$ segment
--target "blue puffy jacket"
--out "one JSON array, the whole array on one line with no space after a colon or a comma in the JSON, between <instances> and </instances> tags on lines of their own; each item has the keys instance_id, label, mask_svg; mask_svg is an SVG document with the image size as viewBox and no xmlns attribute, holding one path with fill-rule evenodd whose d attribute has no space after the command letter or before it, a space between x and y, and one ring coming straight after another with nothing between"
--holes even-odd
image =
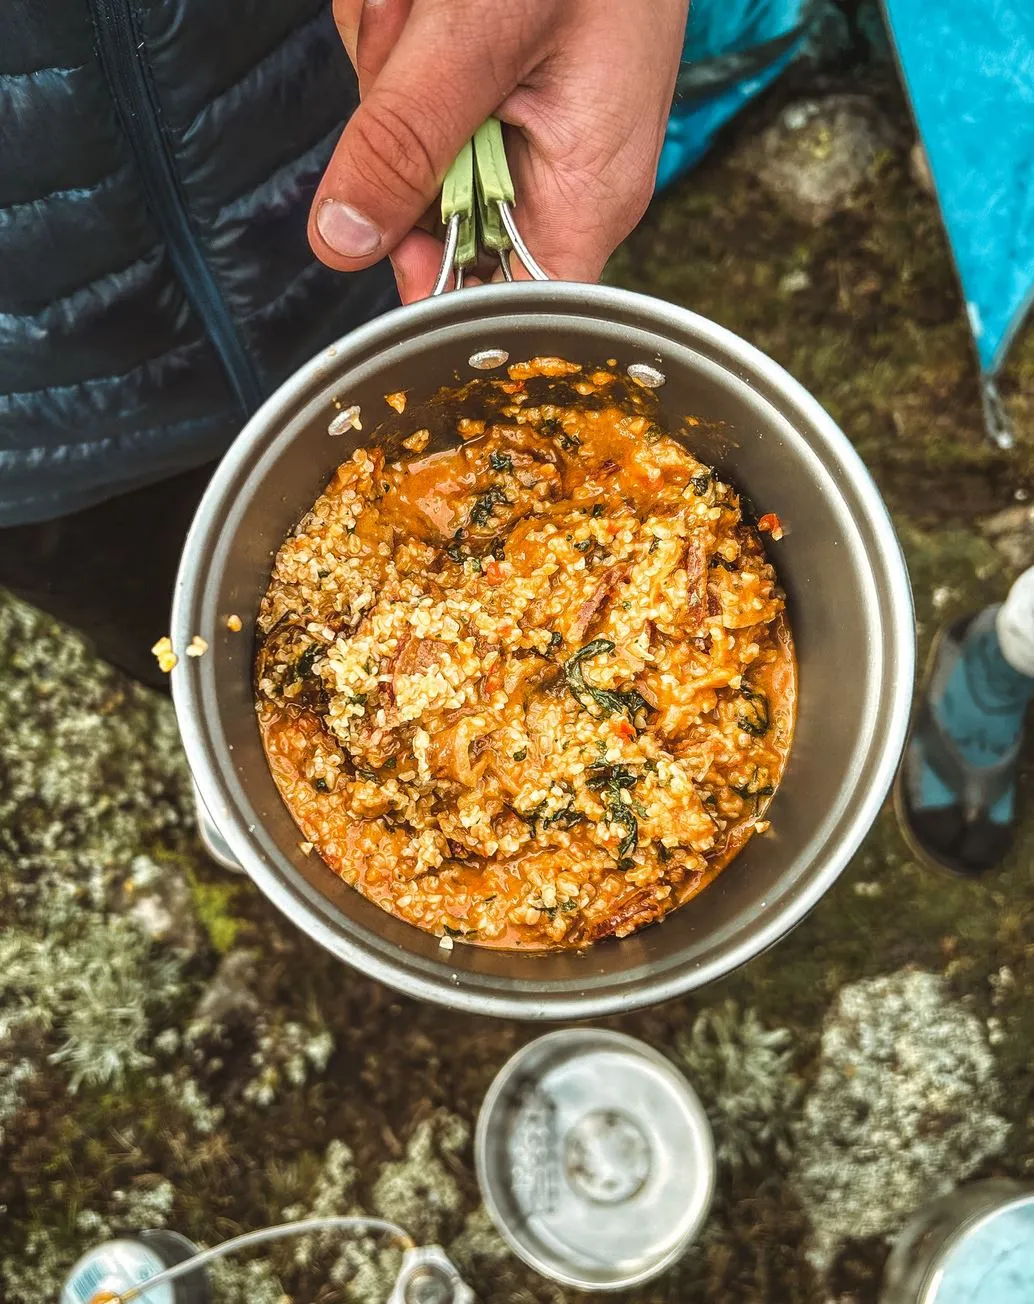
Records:
<instances>
[{"instance_id":1,"label":"blue puffy jacket","mask_svg":"<svg viewBox=\"0 0 1034 1304\"><path fill-rule=\"evenodd\" d=\"M312 194L358 92L325 0L0 0L0 525L48 519L213 459L225 449L249 413L293 369L329 341L396 302L386 266L349 278L320 266L307 247L305 225Z\"/></svg>"}]
</instances>

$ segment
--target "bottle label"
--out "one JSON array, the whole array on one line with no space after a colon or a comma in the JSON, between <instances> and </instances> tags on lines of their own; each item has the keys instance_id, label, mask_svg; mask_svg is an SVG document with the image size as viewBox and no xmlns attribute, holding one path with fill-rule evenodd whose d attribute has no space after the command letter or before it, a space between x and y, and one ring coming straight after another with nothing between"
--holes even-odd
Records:
<instances>
[{"instance_id":1,"label":"bottle label","mask_svg":"<svg viewBox=\"0 0 1034 1304\"><path fill-rule=\"evenodd\" d=\"M98 1246L88 1252L73 1267L61 1292L60 1304L102 1304L106 1296L116 1295L157 1275L167 1266L152 1250L137 1240L122 1239ZM158 1287L140 1297L140 1304L174 1304L172 1284Z\"/></svg>"}]
</instances>

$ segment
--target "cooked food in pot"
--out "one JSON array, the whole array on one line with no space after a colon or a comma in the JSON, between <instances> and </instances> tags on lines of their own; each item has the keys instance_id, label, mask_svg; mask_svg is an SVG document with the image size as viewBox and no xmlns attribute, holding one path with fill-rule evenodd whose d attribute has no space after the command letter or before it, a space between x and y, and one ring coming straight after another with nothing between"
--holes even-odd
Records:
<instances>
[{"instance_id":1,"label":"cooked food in pot","mask_svg":"<svg viewBox=\"0 0 1034 1304\"><path fill-rule=\"evenodd\" d=\"M381 448L356 451L280 549L259 619L257 710L269 766L304 839L348 883L391 914L443 938L505 948L581 947L610 936L624 937L685 903L768 824L763 813L783 773L793 733L797 673L783 599L755 528L744 520L738 495L644 414L607 397L618 382L606 371L579 377L566 396L593 395L593 403L534 401L524 382L579 369L550 358L510 368L507 406L489 420L460 421L461 445L428 454L429 432L417 429L403 440L404 458L389 463Z\"/></svg>"}]
</instances>

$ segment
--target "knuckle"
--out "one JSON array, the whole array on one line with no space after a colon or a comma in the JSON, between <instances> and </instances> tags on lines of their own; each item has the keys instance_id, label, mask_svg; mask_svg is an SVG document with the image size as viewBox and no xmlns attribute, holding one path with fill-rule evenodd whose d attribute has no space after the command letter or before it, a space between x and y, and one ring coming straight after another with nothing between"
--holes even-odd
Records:
<instances>
[{"instance_id":1,"label":"knuckle","mask_svg":"<svg viewBox=\"0 0 1034 1304\"><path fill-rule=\"evenodd\" d=\"M629 183L627 199L627 209L628 231L634 228L645 214L653 198L655 187L655 173L653 169L648 173L644 172Z\"/></svg>"},{"instance_id":2,"label":"knuckle","mask_svg":"<svg viewBox=\"0 0 1034 1304\"><path fill-rule=\"evenodd\" d=\"M612 246L616 246L636 227L646 212L654 196L655 169L649 166L641 159L622 159L613 161L610 167L601 167L582 174L581 195L576 199L572 194L570 203L577 202L578 208L593 214L600 229L605 231Z\"/></svg>"},{"instance_id":3,"label":"knuckle","mask_svg":"<svg viewBox=\"0 0 1034 1304\"><path fill-rule=\"evenodd\" d=\"M410 204L417 198L425 199L435 191L438 184L433 152L425 134L429 121L426 108L419 117L403 103L389 96L372 96L353 119L353 167L361 179L402 203ZM421 121L421 131L414 127L414 120Z\"/></svg>"}]
</instances>

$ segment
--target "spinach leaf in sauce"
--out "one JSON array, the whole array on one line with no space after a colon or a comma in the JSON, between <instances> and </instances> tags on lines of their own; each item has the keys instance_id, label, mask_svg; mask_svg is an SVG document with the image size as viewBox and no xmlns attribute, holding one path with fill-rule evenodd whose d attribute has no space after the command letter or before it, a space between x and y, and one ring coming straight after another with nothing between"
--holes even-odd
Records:
<instances>
[{"instance_id":1,"label":"spinach leaf in sauce","mask_svg":"<svg viewBox=\"0 0 1034 1304\"><path fill-rule=\"evenodd\" d=\"M755 691L744 685L739 690L740 704L736 715L737 722L744 731L755 737L763 737L770 727L768 701L764 694Z\"/></svg>"},{"instance_id":2,"label":"spinach leaf in sauce","mask_svg":"<svg viewBox=\"0 0 1034 1304\"><path fill-rule=\"evenodd\" d=\"M733 787L733 791L743 798L757 798L771 796L774 792L773 785L760 782L758 766L755 766L751 777L746 784L740 787Z\"/></svg>"},{"instance_id":3,"label":"spinach leaf in sauce","mask_svg":"<svg viewBox=\"0 0 1034 1304\"><path fill-rule=\"evenodd\" d=\"M542 820L543 827L555 826L566 830L574 827L585 820L584 814L571 807L567 807Z\"/></svg>"},{"instance_id":4,"label":"spinach leaf in sauce","mask_svg":"<svg viewBox=\"0 0 1034 1304\"><path fill-rule=\"evenodd\" d=\"M501 487L497 485L490 485L488 489L478 497L470 513L469 522L478 528L486 525L491 517L497 505L509 503Z\"/></svg>"},{"instance_id":5,"label":"spinach leaf in sauce","mask_svg":"<svg viewBox=\"0 0 1034 1304\"><path fill-rule=\"evenodd\" d=\"M622 804L614 804L609 807L609 817L612 823L617 823L627 830L618 848L617 855L617 865L619 869L625 870L631 868L634 864L634 854L638 846L639 834L638 822L632 811Z\"/></svg>"},{"instance_id":6,"label":"spinach leaf in sauce","mask_svg":"<svg viewBox=\"0 0 1034 1304\"><path fill-rule=\"evenodd\" d=\"M633 722L638 712L649 709L649 705L637 690L616 691L598 688L585 680L582 663L602 654L609 654L615 650L615 644L610 640L599 637L578 650L564 665L564 673L569 689L579 704L588 709L591 701L605 715L626 713Z\"/></svg>"},{"instance_id":7,"label":"spinach leaf in sauce","mask_svg":"<svg viewBox=\"0 0 1034 1304\"><path fill-rule=\"evenodd\" d=\"M559 421L552 419L547 419L541 423L540 429L541 433L549 437L556 438L560 446L564 451L573 452L580 448L582 441L576 434L567 432Z\"/></svg>"},{"instance_id":8,"label":"spinach leaf in sauce","mask_svg":"<svg viewBox=\"0 0 1034 1304\"><path fill-rule=\"evenodd\" d=\"M703 496L707 493L711 486L715 481L716 477L713 469L709 468L691 477L690 484L697 496Z\"/></svg>"},{"instance_id":9,"label":"spinach leaf in sauce","mask_svg":"<svg viewBox=\"0 0 1034 1304\"><path fill-rule=\"evenodd\" d=\"M645 815L645 810L635 802L627 803L623 794L629 792L642 776L626 766L615 764L597 763L589 767L586 785L590 790L607 794L604 799L609 821L620 825L626 831L618 848L617 861L619 870L631 868L634 862L632 858L638 845L639 829L633 807Z\"/></svg>"},{"instance_id":10,"label":"spinach leaf in sauce","mask_svg":"<svg viewBox=\"0 0 1034 1304\"><path fill-rule=\"evenodd\" d=\"M295 667L295 680L304 680L311 677L314 673L315 662L320 655L321 649L317 644L311 644L300 656Z\"/></svg>"}]
</instances>

